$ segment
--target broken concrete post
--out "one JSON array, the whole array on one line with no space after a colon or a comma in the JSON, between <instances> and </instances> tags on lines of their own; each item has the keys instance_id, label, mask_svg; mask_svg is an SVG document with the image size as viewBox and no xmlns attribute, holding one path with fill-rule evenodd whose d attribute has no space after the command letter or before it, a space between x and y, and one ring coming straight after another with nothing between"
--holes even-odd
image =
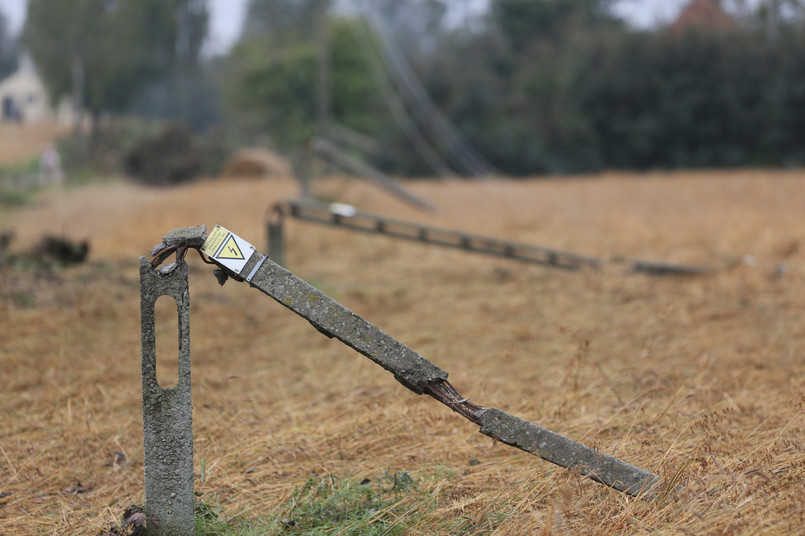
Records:
<instances>
[{"instance_id":1,"label":"broken concrete post","mask_svg":"<svg viewBox=\"0 0 805 536\"><path fill-rule=\"evenodd\" d=\"M379 234L392 238L423 243L480 254L501 257L522 262L543 265L566 270L575 270L583 268L599 268L603 262L598 259L563 251L519 243L500 240L492 237L470 234L459 231L422 225L418 223L393 219L387 217L358 210L351 206L338 203L324 204L313 200L284 200L274 206L274 211L302 221L340 228L362 233Z\"/></svg>"},{"instance_id":2,"label":"broken concrete post","mask_svg":"<svg viewBox=\"0 0 805 536\"><path fill-rule=\"evenodd\" d=\"M163 241L152 249L152 255L156 255L162 249L174 247L189 247L200 248L204 243L206 239L206 225L193 226L180 228L170 231L163 237Z\"/></svg>"},{"instance_id":3,"label":"broken concrete post","mask_svg":"<svg viewBox=\"0 0 805 536\"><path fill-rule=\"evenodd\" d=\"M183 261L157 271L145 258L140 258L142 367L144 453L146 513L149 519L147 532L149 536L186 536L194 534L195 521L194 512L193 447L189 324L190 312L187 273L187 266ZM156 364L155 305L158 298L165 295L172 297L177 303L179 337L178 382L174 388L164 389L158 384ZM170 243L169 247L182 245Z\"/></svg>"},{"instance_id":4,"label":"broken concrete post","mask_svg":"<svg viewBox=\"0 0 805 536\"><path fill-rule=\"evenodd\" d=\"M205 241L206 229L201 226L174 230L153 251L157 264L175 250L178 262L157 270L142 257L140 264L143 357L143 402L147 515L160 523L150 534L159 536L193 534L193 460L189 341L189 300L186 265L183 256L188 247L199 247L220 269L217 276L222 285L228 277L246 282L307 320L320 332L351 347L393 374L398 381L415 393L429 395L479 426L481 433L628 494L648 499L656 498L664 484L659 476L595 449L497 409L476 405L460 394L447 380L447 372L257 251L251 244L221 226L216 226ZM163 294L176 299L179 316L179 383L173 389L163 389L157 384L154 324L154 303Z\"/></svg>"},{"instance_id":5,"label":"broken concrete post","mask_svg":"<svg viewBox=\"0 0 805 536\"><path fill-rule=\"evenodd\" d=\"M279 302L307 320L323 334L339 340L394 374L395 378L409 389L421 394L426 383L447 379L447 373L414 351L365 320L314 287L280 266L272 260L257 254L248 260L241 272L250 274L247 280L251 285Z\"/></svg>"},{"instance_id":6,"label":"broken concrete post","mask_svg":"<svg viewBox=\"0 0 805 536\"><path fill-rule=\"evenodd\" d=\"M480 432L501 442L538 456L550 462L574 471L589 478L630 495L652 497L659 491L660 478L652 473L578 442L497 409L489 407L480 416Z\"/></svg>"},{"instance_id":7,"label":"broken concrete post","mask_svg":"<svg viewBox=\"0 0 805 536\"><path fill-rule=\"evenodd\" d=\"M268 258L256 252L249 243L217 225L202 249L223 271L239 281L244 281L305 319L326 336L337 339L370 359L394 375L395 379L417 394L428 394L479 426L482 433L630 495L651 499L657 496L661 483L659 476L556 433L493 408L476 405L460 394L447 380L448 374L430 361Z\"/></svg>"}]
</instances>

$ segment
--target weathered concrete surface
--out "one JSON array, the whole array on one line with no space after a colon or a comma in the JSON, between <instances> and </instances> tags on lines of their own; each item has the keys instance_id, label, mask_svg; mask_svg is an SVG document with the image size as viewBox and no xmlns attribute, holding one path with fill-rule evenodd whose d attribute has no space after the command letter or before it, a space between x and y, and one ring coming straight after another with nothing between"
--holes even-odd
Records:
<instances>
[{"instance_id":1,"label":"weathered concrete surface","mask_svg":"<svg viewBox=\"0 0 805 536\"><path fill-rule=\"evenodd\" d=\"M596 481L632 495L653 499L659 490L661 479L656 475L582 444L496 409L488 409L469 402L447 380L447 373L420 355L271 260L261 255L253 255L242 269L240 274L248 274L249 284L309 321L317 330L330 337L334 337L372 360L393 374L398 381L417 394L427 393L471 421L481 426L481 432L502 442L538 456L553 463L575 471ZM240 282L245 280L219 264L222 271Z\"/></svg>"},{"instance_id":2,"label":"weathered concrete surface","mask_svg":"<svg viewBox=\"0 0 805 536\"><path fill-rule=\"evenodd\" d=\"M180 228L171 231L164 236L162 242L154 247L151 252L152 256L157 256L160 252L169 248L186 247L198 248L202 247L206 239L206 225L195 226Z\"/></svg>"},{"instance_id":3,"label":"weathered concrete surface","mask_svg":"<svg viewBox=\"0 0 805 536\"><path fill-rule=\"evenodd\" d=\"M576 270L584 267L599 268L603 262L595 258L562 251L519 243L447 229L427 226L418 223L394 219L379 215L356 210L348 205L326 204L304 199L286 200L275 205L273 211L304 221L347 229L358 232L384 235L392 238L428 244L480 254L488 255L568 270Z\"/></svg>"},{"instance_id":4,"label":"weathered concrete surface","mask_svg":"<svg viewBox=\"0 0 805 536\"><path fill-rule=\"evenodd\" d=\"M532 423L516 417L495 408L488 408L480 417L481 433L507 444L536 455L550 462L575 471L596 481L631 495L645 494L648 498L657 494L660 480L657 475Z\"/></svg>"},{"instance_id":5,"label":"weathered concrete surface","mask_svg":"<svg viewBox=\"0 0 805 536\"><path fill-rule=\"evenodd\" d=\"M306 319L321 332L330 337L334 337L394 374L395 378L406 387L418 394L422 394L427 384L447 379L447 373L414 351L365 320L317 289L267 258L250 281L251 285ZM241 272L245 274L250 267L248 263Z\"/></svg>"},{"instance_id":6,"label":"weathered concrete surface","mask_svg":"<svg viewBox=\"0 0 805 536\"><path fill-rule=\"evenodd\" d=\"M143 414L146 512L149 519L148 536L185 536L194 534L194 495L192 413L189 328L190 310L186 263L180 262L171 273L164 274L154 269L145 258L140 257ZM156 368L155 303L163 294L172 297L177 303L179 335L179 378L176 387L164 389L158 385ZM158 525L152 522L152 517L158 521Z\"/></svg>"}]
</instances>

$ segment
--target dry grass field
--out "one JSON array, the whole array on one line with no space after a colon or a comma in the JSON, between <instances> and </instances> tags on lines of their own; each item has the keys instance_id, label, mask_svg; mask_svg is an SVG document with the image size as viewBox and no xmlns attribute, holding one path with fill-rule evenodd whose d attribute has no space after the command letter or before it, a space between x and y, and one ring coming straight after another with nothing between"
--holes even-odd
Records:
<instances>
[{"instance_id":1,"label":"dry grass field","mask_svg":"<svg viewBox=\"0 0 805 536\"><path fill-rule=\"evenodd\" d=\"M420 214L366 185L335 177L316 186L316 194L370 211L612 260L601 270L570 273L292 221L287 224L288 268L451 373L450 381L476 404L497 407L685 484L680 494L652 504L635 500L478 434L478 428L430 398L409 393L387 373L243 283L217 284L209 268L192 255L190 277L195 449L198 499L240 519L271 517L280 533L294 529L295 504L312 496L307 482L336 491L363 485L381 494L408 471L415 491L401 492L358 524L329 532L354 535L373 523L407 534L718 534L773 535L802 534L805 526L805 171L684 173L477 183L419 181L408 186L440 209L437 214ZM295 184L276 180L203 181L171 189L148 189L118 182L41 193L34 205L1 213L0 227L17 230L16 251L26 249L47 232L92 241L89 263L52 273L11 267L0 272L0 413L0 534L93 535L119 521L124 507L144 501L139 339L138 260L173 227L222 224L265 251L265 211L274 201L297 194ZM628 273L623 256L708 265L716 269L712 275L694 278L658 277ZM161 365L169 374L176 317L169 304L157 312Z\"/></svg>"},{"instance_id":2,"label":"dry grass field","mask_svg":"<svg viewBox=\"0 0 805 536\"><path fill-rule=\"evenodd\" d=\"M57 136L68 130L66 127L53 124L40 124L28 125L22 124L0 123L0 162L0 166L10 164L17 164L25 160L38 157L44 148Z\"/></svg>"}]
</instances>

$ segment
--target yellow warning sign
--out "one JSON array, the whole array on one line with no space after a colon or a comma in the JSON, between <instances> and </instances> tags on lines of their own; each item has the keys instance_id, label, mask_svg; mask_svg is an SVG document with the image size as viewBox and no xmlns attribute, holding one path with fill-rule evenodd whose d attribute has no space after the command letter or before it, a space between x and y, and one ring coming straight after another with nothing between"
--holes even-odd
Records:
<instances>
[{"instance_id":1,"label":"yellow warning sign","mask_svg":"<svg viewBox=\"0 0 805 536\"><path fill-rule=\"evenodd\" d=\"M202 248L203 252L212 257L217 253L221 245L228 236L231 237L231 233L226 229L218 225L216 225L206 240Z\"/></svg>"},{"instance_id":2,"label":"yellow warning sign","mask_svg":"<svg viewBox=\"0 0 805 536\"><path fill-rule=\"evenodd\" d=\"M234 235L230 234L216 258L220 259L239 260L244 260L244 256L235 239Z\"/></svg>"},{"instance_id":3,"label":"yellow warning sign","mask_svg":"<svg viewBox=\"0 0 805 536\"><path fill-rule=\"evenodd\" d=\"M256 250L251 244L220 225L216 225L209 235L201 249L206 254L214 261L237 274L243 269Z\"/></svg>"}]
</instances>

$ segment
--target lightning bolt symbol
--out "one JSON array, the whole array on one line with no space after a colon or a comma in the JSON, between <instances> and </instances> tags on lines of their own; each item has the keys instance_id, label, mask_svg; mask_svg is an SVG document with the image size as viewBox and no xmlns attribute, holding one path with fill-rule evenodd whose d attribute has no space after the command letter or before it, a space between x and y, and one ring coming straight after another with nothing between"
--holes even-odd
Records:
<instances>
[{"instance_id":1,"label":"lightning bolt symbol","mask_svg":"<svg viewBox=\"0 0 805 536\"><path fill-rule=\"evenodd\" d=\"M238 254L237 253L237 251L234 247L230 246L228 248L230 252L234 255Z\"/></svg>"}]
</instances>

